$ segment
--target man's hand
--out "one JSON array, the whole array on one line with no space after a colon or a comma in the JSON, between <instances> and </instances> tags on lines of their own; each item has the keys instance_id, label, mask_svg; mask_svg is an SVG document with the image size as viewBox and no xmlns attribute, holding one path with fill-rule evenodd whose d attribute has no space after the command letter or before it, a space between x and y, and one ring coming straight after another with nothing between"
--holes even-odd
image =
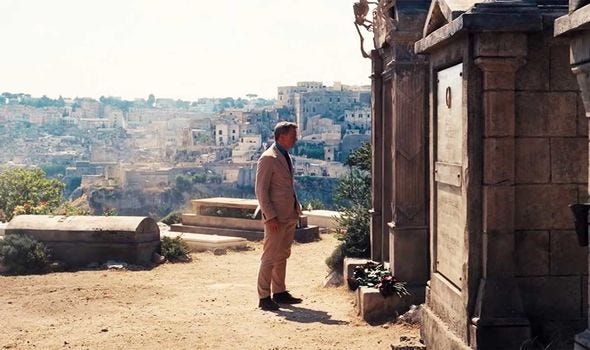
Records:
<instances>
[{"instance_id":1,"label":"man's hand","mask_svg":"<svg viewBox=\"0 0 590 350\"><path fill-rule=\"evenodd\" d=\"M278 232L278 227L279 225L278 220L275 216L275 218L269 220L264 224L267 225L268 225L269 232L274 232L272 233Z\"/></svg>"}]
</instances>

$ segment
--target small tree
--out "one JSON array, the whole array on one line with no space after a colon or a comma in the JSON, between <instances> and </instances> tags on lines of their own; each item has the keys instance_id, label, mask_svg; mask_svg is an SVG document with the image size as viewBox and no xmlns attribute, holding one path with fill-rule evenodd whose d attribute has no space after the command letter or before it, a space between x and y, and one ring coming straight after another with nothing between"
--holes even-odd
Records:
<instances>
[{"instance_id":1,"label":"small tree","mask_svg":"<svg viewBox=\"0 0 590 350\"><path fill-rule=\"evenodd\" d=\"M57 208L61 204L63 197L64 184L58 180L46 178L45 173L39 168L28 169L22 168L4 168L0 170L0 206L5 212L9 221L15 214L46 214Z\"/></svg>"},{"instance_id":2,"label":"small tree","mask_svg":"<svg viewBox=\"0 0 590 350\"><path fill-rule=\"evenodd\" d=\"M342 272L342 265L344 257L351 257L366 258L370 256L370 217L369 210L371 206L371 179L370 175L371 163L371 151L370 144L366 144L350 154L345 164L350 167L350 171L339 179L338 187L336 193L336 198L344 204L339 205L339 210L342 214L338 220L339 230L338 238L341 242L335 249L330 257L326 258L326 264L333 270Z\"/></svg>"}]
</instances>

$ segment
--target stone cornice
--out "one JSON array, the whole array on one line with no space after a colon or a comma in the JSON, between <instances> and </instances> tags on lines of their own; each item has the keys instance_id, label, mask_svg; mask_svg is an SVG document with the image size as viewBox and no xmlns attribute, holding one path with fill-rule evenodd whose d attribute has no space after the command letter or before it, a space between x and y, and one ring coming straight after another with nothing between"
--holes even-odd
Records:
<instances>
[{"instance_id":1,"label":"stone cornice","mask_svg":"<svg viewBox=\"0 0 590 350\"><path fill-rule=\"evenodd\" d=\"M514 32L535 32L543 30L543 23L541 11L534 5L507 3L481 3L476 5L449 23L439 28L415 43L415 53L427 53L438 46L449 41L463 33L472 32L505 32L509 31Z\"/></svg>"}]
</instances>

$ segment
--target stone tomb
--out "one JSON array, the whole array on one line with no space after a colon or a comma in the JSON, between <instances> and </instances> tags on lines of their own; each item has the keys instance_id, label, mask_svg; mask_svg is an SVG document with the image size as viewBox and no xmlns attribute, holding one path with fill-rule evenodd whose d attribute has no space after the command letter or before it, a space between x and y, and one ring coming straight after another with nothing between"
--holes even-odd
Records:
<instances>
[{"instance_id":1,"label":"stone tomb","mask_svg":"<svg viewBox=\"0 0 590 350\"><path fill-rule=\"evenodd\" d=\"M260 218L261 216L260 212L255 212L259 202L255 199L245 199L217 197L215 198L197 199L191 201L194 213L186 213L182 215L181 224L175 224L171 225L171 231L241 237L253 241L264 239L264 225ZM319 238L319 227L312 225L307 225L307 218L301 215L295 235L295 240L299 242L309 242Z\"/></svg>"},{"instance_id":2,"label":"stone tomb","mask_svg":"<svg viewBox=\"0 0 590 350\"><path fill-rule=\"evenodd\" d=\"M160 236L175 239L173 238L179 237L184 240L192 252L208 251L215 251L219 249L243 249L247 247L247 239L240 237L234 237L205 234L192 233L186 232L163 232Z\"/></svg>"},{"instance_id":3,"label":"stone tomb","mask_svg":"<svg viewBox=\"0 0 590 350\"><path fill-rule=\"evenodd\" d=\"M149 217L101 216L62 216L40 215L20 215L15 217L6 225L5 234L26 234L43 243L51 250L52 257L71 266L85 266L91 263L103 263L109 260L122 261L132 264L143 265L151 265L153 254L159 250L160 240L160 233L157 223Z\"/></svg>"},{"instance_id":4,"label":"stone tomb","mask_svg":"<svg viewBox=\"0 0 590 350\"><path fill-rule=\"evenodd\" d=\"M581 91L581 99L584 103L586 120L580 125L587 125L587 118L590 117L590 4L586 1L570 0L569 5L569 14L562 16L555 21L555 35L564 38L569 41L570 49L570 66L572 71L575 75ZM576 335L574 350L586 350L590 349L590 324L584 331ZM584 313L587 315L588 302L586 298L583 308L585 307ZM589 288L587 278L583 282L585 288ZM580 198L581 202L585 201L584 198Z\"/></svg>"},{"instance_id":5,"label":"stone tomb","mask_svg":"<svg viewBox=\"0 0 590 350\"><path fill-rule=\"evenodd\" d=\"M586 250L578 246L568 205L586 199L588 159L587 126L574 77L569 70L567 41L553 38L553 19L566 13L565 8L533 2L457 2L436 0L431 3L422 38L414 44L416 52L429 56L430 120L430 275L422 317L421 334L428 349L518 349L532 339L551 344L552 349L572 348L573 335L586 327L587 277Z\"/></svg>"}]
</instances>

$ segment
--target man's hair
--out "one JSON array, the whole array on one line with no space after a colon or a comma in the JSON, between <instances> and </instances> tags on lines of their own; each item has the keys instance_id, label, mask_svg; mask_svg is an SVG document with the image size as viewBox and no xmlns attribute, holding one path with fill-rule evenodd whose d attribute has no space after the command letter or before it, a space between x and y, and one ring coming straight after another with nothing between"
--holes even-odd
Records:
<instances>
[{"instance_id":1,"label":"man's hair","mask_svg":"<svg viewBox=\"0 0 590 350\"><path fill-rule=\"evenodd\" d=\"M292 122L283 121L277 123L274 129L274 136L275 140L278 140L278 136L289 133L291 129L296 129L298 128L297 124Z\"/></svg>"}]
</instances>

